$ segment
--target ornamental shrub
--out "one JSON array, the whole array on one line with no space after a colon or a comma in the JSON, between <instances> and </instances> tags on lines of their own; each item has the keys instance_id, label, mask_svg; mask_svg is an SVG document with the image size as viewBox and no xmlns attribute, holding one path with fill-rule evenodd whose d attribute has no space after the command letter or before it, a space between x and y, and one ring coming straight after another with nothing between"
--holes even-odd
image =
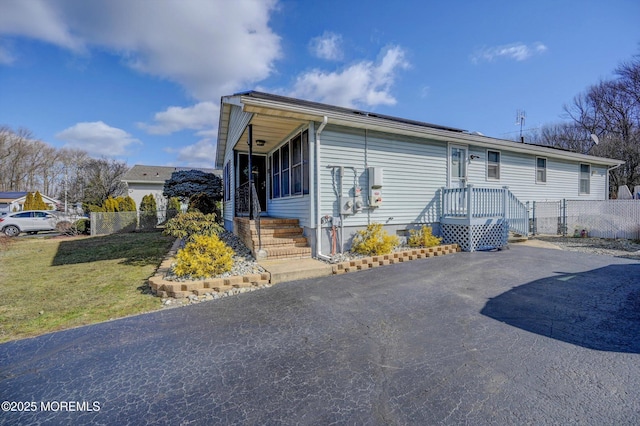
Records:
<instances>
[{"instance_id":1,"label":"ornamental shrub","mask_svg":"<svg viewBox=\"0 0 640 426\"><path fill-rule=\"evenodd\" d=\"M410 230L410 236L408 240L408 245L412 247L431 247L439 245L443 239L432 235L432 228L425 225L424 224L420 230Z\"/></svg>"},{"instance_id":2,"label":"ornamental shrub","mask_svg":"<svg viewBox=\"0 0 640 426\"><path fill-rule=\"evenodd\" d=\"M181 212L181 205L179 199L176 197L171 197L168 201L166 209L166 220L169 220L173 218L178 214Z\"/></svg>"},{"instance_id":3,"label":"ornamental shrub","mask_svg":"<svg viewBox=\"0 0 640 426\"><path fill-rule=\"evenodd\" d=\"M33 206L29 209L32 210L48 210L49 206L45 203L40 192L38 191L37 190L33 197Z\"/></svg>"},{"instance_id":4,"label":"ornamental shrub","mask_svg":"<svg viewBox=\"0 0 640 426\"><path fill-rule=\"evenodd\" d=\"M157 216L157 206L155 196L152 194L147 194L142 198L140 206L140 228L145 229L152 229L156 226L158 221Z\"/></svg>"},{"instance_id":5,"label":"ornamental shrub","mask_svg":"<svg viewBox=\"0 0 640 426\"><path fill-rule=\"evenodd\" d=\"M117 197L116 200L118 203L118 210L116 211L125 212L133 212L137 211L136 205L134 200L129 196L125 196L127 197Z\"/></svg>"},{"instance_id":6,"label":"ornamental shrub","mask_svg":"<svg viewBox=\"0 0 640 426\"><path fill-rule=\"evenodd\" d=\"M26 196L26 198L23 207L24 210L34 210L33 194L30 192L28 192Z\"/></svg>"},{"instance_id":7,"label":"ornamental shrub","mask_svg":"<svg viewBox=\"0 0 640 426\"><path fill-rule=\"evenodd\" d=\"M397 236L390 235L383 229L383 225L379 223L372 223L364 230L358 231L354 237L351 250L356 253L366 255L378 255L391 253L394 248L399 245L400 241Z\"/></svg>"},{"instance_id":8,"label":"ornamental shrub","mask_svg":"<svg viewBox=\"0 0 640 426\"><path fill-rule=\"evenodd\" d=\"M214 276L230 271L233 265L233 250L229 247L215 235L194 235L184 248L178 251L174 271L178 277L189 276L195 278L202 278Z\"/></svg>"},{"instance_id":9,"label":"ornamental shrub","mask_svg":"<svg viewBox=\"0 0 640 426\"><path fill-rule=\"evenodd\" d=\"M166 223L164 231L164 235L169 235L177 238L188 239L196 235L217 236L224 229L216 221L215 215L212 214L206 215L198 211L192 212L180 213Z\"/></svg>"}]
</instances>

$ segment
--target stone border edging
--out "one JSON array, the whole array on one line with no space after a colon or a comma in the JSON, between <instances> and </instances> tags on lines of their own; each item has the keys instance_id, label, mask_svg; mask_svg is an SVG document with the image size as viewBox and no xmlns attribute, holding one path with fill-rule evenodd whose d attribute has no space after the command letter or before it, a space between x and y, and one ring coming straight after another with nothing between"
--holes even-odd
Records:
<instances>
[{"instance_id":1,"label":"stone border edging","mask_svg":"<svg viewBox=\"0 0 640 426\"><path fill-rule=\"evenodd\" d=\"M173 260L180 246L180 239L177 239L163 260L153 276L149 278L149 284L155 295L164 298L182 299L193 295L198 296L214 293L224 293L242 289L255 288L262 286L269 286L271 282L271 276L269 272L222 278L211 278L202 280L178 282L164 279L165 275L169 272ZM342 262L332 265L332 275L340 274L368 269L398 263L460 252L461 248L456 244L450 244L426 248L418 248L405 250L383 255L371 256Z\"/></svg>"},{"instance_id":2,"label":"stone border edging","mask_svg":"<svg viewBox=\"0 0 640 426\"><path fill-rule=\"evenodd\" d=\"M461 250L460 246L456 244L450 244L431 247L410 249L396 252L389 254L373 256L357 259L342 262L332 265L333 269L333 274L339 274L364 270L381 266L419 259L445 255L448 254L460 252Z\"/></svg>"}]
</instances>

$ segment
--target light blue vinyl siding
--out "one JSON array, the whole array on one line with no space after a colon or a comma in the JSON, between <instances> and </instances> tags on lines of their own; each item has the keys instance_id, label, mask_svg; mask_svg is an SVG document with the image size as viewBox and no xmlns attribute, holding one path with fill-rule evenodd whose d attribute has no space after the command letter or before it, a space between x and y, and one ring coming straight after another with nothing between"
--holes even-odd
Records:
<instances>
[{"instance_id":1,"label":"light blue vinyl siding","mask_svg":"<svg viewBox=\"0 0 640 426\"><path fill-rule=\"evenodd\" d=\"M310 204L309 195L305 195L303 196L297 196L278 199L268 199L268 215L272 217L289 218L298 218L302 227L312 227L310 220Z\"/></svg>"},{"instance_id":2,"label":"light blue vinyl siding","mask_svg":"<svg viewBox=\"0 0 640 426\"><path fill-rule=\"evenodd\" d=\"M501 150L500 161L500 180L487 178L487 149L470 146L469 154L480 157L469 161L468 171L469 183L479 187L486 187L493 188L507 186L521 202L532 201L555 201L563 199L575 199L598 200L606 199L606 167L591 164L590 194L579 194L580 163L547 157L547 174L546 183L536 183L536 155L528 155Z\"/></svg>"},{"instance_id":3,"label":"light blue vinyl siding","mask_svg":"<svg viewBox=\"0 0 640 426\"><path fill-rule=\"evenodd\" d=\"M437 191L446 184L447 153L445 144L416 138L331 126L327 126L321 137L321 152L320 179L322 187L322 202L320 215L339 216L336 189L339 185L338 170L335 168L335 181L332 177L332 169L326 166L356 167L357 182L362 189L365 206L367 206L369 193L367 167L379 167L383 168L382 206L371 209L365 208L362 212L345 217L345 226L364 226L371 222L378 222L392 225L399 224L434 222L438 220ZM349 191L354 185L354 170L345 169L343 192L345 196L350 195Z\"/></svg>"}]
</instances>

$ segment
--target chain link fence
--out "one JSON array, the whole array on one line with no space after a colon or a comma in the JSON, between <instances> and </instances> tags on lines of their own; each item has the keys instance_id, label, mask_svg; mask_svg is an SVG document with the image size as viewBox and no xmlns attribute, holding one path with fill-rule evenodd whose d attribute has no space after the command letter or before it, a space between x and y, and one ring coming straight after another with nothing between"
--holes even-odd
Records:
<instances>
[{"instance_id":1,"label":"chain link fence","mask_svg":"<svg viewBox=\"0 0 640 426\"><path fill-rule=\"evenodd\" d=\"M179 212L175 211L158 210L149 212L92 212L90 215L91 236L101 235L105 235L117 233L150 230L155 229L158 225L175 216Z\"/></svg>"},{"instance_id":2,"label":"chain link fence","mask_svg":"<svg viewBox=\"0 0 640 426\"><path fill-rule=\"evenodd\" d=\"M605 238L640 239L640 200L604 200L600 201L580 200L562 200L554 202L533 202L531 211L532 233L537 234L544 234L578 236L587 235L593 237Z\"/></svg>"}]
</instances>

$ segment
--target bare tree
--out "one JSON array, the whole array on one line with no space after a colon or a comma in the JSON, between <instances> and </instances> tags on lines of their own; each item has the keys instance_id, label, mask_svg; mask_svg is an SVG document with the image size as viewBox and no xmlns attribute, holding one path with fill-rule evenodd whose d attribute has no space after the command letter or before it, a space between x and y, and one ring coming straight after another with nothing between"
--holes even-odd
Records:
<instances>
[{"instance_id":1,"label":"bare tree","mask_svg":"<svg viewBox=\"0 0 640 426\"><path fill-rule=\"evenodd\" d=\"M573 104L564 107L568 117L572 119L575 125L586 132L596 134L601 142L591 153L625 161L624 165L611 173L610 190L613 194L619 185L628 185L631 189L640 183L640 94L640 61L637 57L632 61L625 63L616 70L618 78L596 84L574 98Z\"/></svg>"},{"instance_id":2,"label":"bare tree","mask_svg":"<svg viewBox=\"0 0 640 426\"><path fill-rule=\"evenodd\" d=\"M123 162L103 158L99 159L88 159L78 170L78 183L84 190L82 201L85 205L101 205L107 198L111 197L115 198L126 194L126 184L121 180L123 176L128 170L128 166Z\"/></svg>"}]
</instances>

